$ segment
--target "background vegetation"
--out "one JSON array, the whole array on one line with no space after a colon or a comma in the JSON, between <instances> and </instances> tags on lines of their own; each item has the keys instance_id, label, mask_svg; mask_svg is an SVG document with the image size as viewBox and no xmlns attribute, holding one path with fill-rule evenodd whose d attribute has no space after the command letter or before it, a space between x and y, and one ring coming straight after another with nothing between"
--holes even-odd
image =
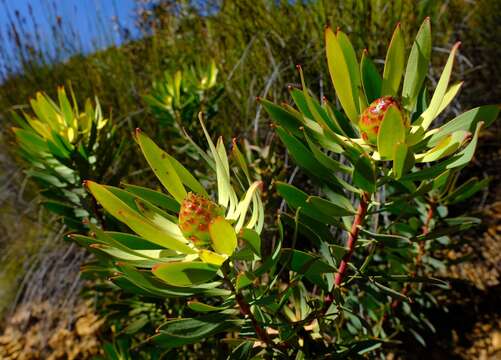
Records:
<instances>
[{"instance_id":1,"label":"background vegetation","mask_svg":"<svg viewBox=\"0 0 501 360\"><path fill-rule=\"evenodd\" d=\"M17 20L13 19L10 39L17 47L17 55L8 60L22 65L18 72L8 74L0 87L0 120L3 126L0 135L0 255L0 305L4 311L5 334L16 340L16 331L27 332L34 320L43 323L42 318L51 318L44 326L76 330L75 343L99 322L98 318L89 321L89 325L77 327L72 318L83 319L70 311L65 320L55 319L51 312L36 311L36 307L66 309L83 302L79 296L84 286L78 275L78 268L88 255L63 241L61 234L65 231L38 204L37 191L22 172L18 159L12 150L11 110L21 107L40 89L54 96L58 85L71 83L80 100L97 95L105 112L111 113L122 137L129 137L134 128L140 127L164 148L176 145L176 139L149 110L143 98L164 71L207 65L207 59L213 59L220 70L219 78L225 89L218 104L220 112L208 122L209 131L229 138L246 136L256 144L279 153L278 142L269 130L269 120L255 99L259 95L279 102L290 98L285 84L297 77L295 64L302 64L308 84L317 95L332 93L324 56L323 28L327 24L340 27L350 35L356 49L367 48L372 57L380 61L396 23L400 21L406 34L412 37L425 16L431 16L434 39L435 68L441 69L447 55L438 56L459 39L463 41L457 75L467 81L459 101L466 107L499 102L501 90L498 80L501 71L498 63L501 2L497 0L407 1L309 1L301 2L257 0L253 1L158 2L137 1L136 25L142 35L141 39L127 41L120 47L112 47L86 55L77 53L63 61L54 62L48 51L31 39L25 38ZM443 300L451 310L465 312L461 319L472 319L467 324L448 320L443 329L426 340L429 346L450 353L466 354L460 347L471 348L481 336L474 331L486 331L490 344L483 344L486 355L500 346L499 320L494 316L490 300L499 295L499 246L496 232L499 228L499 160L499 128L495 124L483 137L481 153L470 173L494 177L492 189L470 205L469 211L486 212L486 235L480 240L450 256L452 260L469 255L469 265L454 266L454 260L445 272L447 276L462 278L453 288L460 295ZM120 179L140 185L151 185L153 177L133 148L124 150L125 160L134 171L125 172ZM288 178L295 169L283 159L264 156L259 167L263 170ZM57 46L66 47L80 35L70 32L63 21L54 24L55 30L67 34ZM50 333L35 329L40 345ZM94 332L104 342L109 335L106 331ZM53 351L48 347L34 344L43 351ZM481 348L475 348L473 357L481 353ZM445 313L431 314L440 320ZM429 75L436 81L438 70ZM397 346L395 353L406 353ZM127 29L120 28L121 34L128 34ZM82 354L90 354L93 350L82 350ZM457 104L450 111L460 111ZM460 214L464 209L453 210Z\"/></svg>"}]
</instances>

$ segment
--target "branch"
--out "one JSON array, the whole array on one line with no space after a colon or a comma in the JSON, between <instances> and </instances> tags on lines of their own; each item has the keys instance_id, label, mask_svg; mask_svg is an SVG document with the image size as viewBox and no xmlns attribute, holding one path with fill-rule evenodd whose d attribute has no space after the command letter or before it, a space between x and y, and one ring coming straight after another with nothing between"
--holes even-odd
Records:
<instances>
[{"instance_id":1,"label":"branch","mask_svg":"<svg viewBox=\"0 0 501 360\"><path fill-rule=\"evenodd\" d=\"M370 194L364 192L361 197L354 220L353 221L351 229L348 235L348 239L347 243L348 251L343 257L341 261L337 272L335 276L335 287L339 287L343 281L349 262L353 254L357 241L360 228L366 215L370 198ZM321 311L321 315L323 316L334 301L334 296L333 292L329 292L324 299L324 304Z\"/></svg>"},{"instance_id":2,"label":"branch","mask_svg":"<svg viewBox=\"0 0 501 360\"><path fill-rule=\"evenodd\" d=\"M350 231L348 237L347 245L348 251L344 256L341 261L337 272L335 278L335 286L340 286L344 278L348 264L353 254L357 241L360 228L366 215L370 196L368 193L363 193Z\"/></svg>"},{"instance_id":3,"label":"branch","mask_svg":"<svg viewBox=\"0 0 501 360\"><path fill-rule=\"evenodd\" d=\"M262 341L268 346L272 348L277 348L283 350L283 347L279 344L275 344L270 337L266 330L262 328L260 324L254 316L251 310L249 305L240 291L237 291L233 284L228 276L228 264L226 263L221 268L224 278L224 280L230 289L230 290L235 296L236 301L240 309L241 314L245 317L249 318L251 321L255 331L258 338Z\"/></svg>"}]
</instances>

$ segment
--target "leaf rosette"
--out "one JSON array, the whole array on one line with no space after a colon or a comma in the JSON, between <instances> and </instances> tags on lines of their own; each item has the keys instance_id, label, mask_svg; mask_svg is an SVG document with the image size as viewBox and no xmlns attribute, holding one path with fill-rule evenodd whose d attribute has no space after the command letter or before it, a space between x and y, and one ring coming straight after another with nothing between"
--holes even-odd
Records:
<instances>
[{"instance_id":1,"label":"leaf rosette","mask_svg":"<svg viewBox=\"0 0 501 360\"><path fill-rule=\"evenodd\" d=\"M152 170L165 189L167 193L137 186L124 184L125 189L103 185L90 181L85 183L88 190L109 214L132 229L138 236L133 236L126 234L105 232L93 227L95 237L100 243L92 247L98 251L104 251L118 262L118 271L124 266L137 276L145 276L139 269L149 269L154 276L170 286L181 287L191 287L206 283L216 278L222 264L233 256L238 246L239 234L249 234L258 236L263 226L263 210L259 194L260 182L252 182L239 200L231 181L229 160L221 138L214 144L201 121L209 146L209 153L199 150L201 155L216 172L217 186L217 200L213 200L200 181L176 159L164 151L147 136L138 129L135 134L135 139ZM124 272L121 276L141 287L134 278ZM245 235L239 236L245 243Z\"/></svg>"}]
</instances>

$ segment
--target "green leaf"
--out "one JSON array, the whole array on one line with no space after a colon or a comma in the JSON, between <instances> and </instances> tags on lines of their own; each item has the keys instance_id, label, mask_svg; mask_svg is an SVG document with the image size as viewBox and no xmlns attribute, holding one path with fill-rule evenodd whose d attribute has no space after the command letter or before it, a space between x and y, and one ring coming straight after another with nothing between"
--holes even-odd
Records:
<instances>
[{"instance_id":1,"label":"green leaf","mask_svg":"<svg viewBox=\"0 0 501 360\"><path fill-rule=\"evenodd\" d=\"M251 229L245 228L241 230L239 234L239 238L244 240L250 246L254 253L260 257L261 255L261 239L259 234L255 231Z\"/></svg>"},{"instance_id":2,"label":"green leaf","mask_svg":"<svg viewBox=\"0 0 501 360\"><path fill-rule=\"evenodd\" d=\"M236 290L239 291L244 288L252 284L252 279L250 279L248 275L244 273L242 273L237 276L236 285Z\"/></svg>"},{"instance_id":3,"label":"green leaf","mask_svg":"<svg viewBox=\"0 0 501 360\"><path fill-rule=\"evenodd\" d=\"M249 184L252 182L250 174L248 165L245 157L240 150L237 143L237 139L235 137L232 141L232 145L231 152L232 157L236 162L241 170L242 170L246 177L247 183Z\"/></svg>"},{"instance_id":4,"label":"green leaf","mask_svg":"<svg viewBox=\"0 0 501 360\"><path fill-rule=\"evenodd\" d=\"M384 96L388 95L392 96L396 96L398 92L404 68L405 45L403 36L401 30L400 24L398 23L391 39L386 56L383 75L381 95Z\"/></svg>"},{"instance_id":5,"label":"green leaf","mask_svg":"<svg viewBox=\"0 0 501 360\"><path fill-rule=\"evenodd\" d=\"M337 194L337 201L333 202L316 196L309 197L307 201L314 205L314 206L327 216L331 217L346 216L350 216L355 214L356 212L353 207L349 200L341 195Z\"/></svg>"},{"instance_id":6,"label":"green leaf","mask_svg":"<svg viewBox=\"0 0 501 360\"><path fill-rule=\"evenodd\" d=\"M307 118L312 120L314 119L307 104L304 94L304 91L296 88L292 88L290 91L291 96L293 100L303 117L303 119L301 119L301 122L304 122L304 118ZM292 113L291 109L288 110Z\"/></svg>"},{"instance_id":7,"label":"green leaf","mask_svg":"<svg viewBox=\"0 0 501 360\"><path fill-rule=\"evenodd\" d=\"M478 138L481 130L484 124L482 121L477 124L475 132L472 139L468 145L459 153L457 158L453 156L454 161L448 164L447 165L447 169L450 169L464 166L470 162L473 158L476 148L478 142Z\"/></svg>"},{"instance_id":8,"label":"green leaf","mask_svg":"<svg viewBox=\"0 0 501 360\"><path fill-rule=\"evenodd\" d=\"M302 131L298 130L304 124L295 115L281 107L276 105L269 101L265 99L260 99L260 103L268 113L275 124L282 127L293 134L293 135L298 137L302 137Z\"/></svg>"},{"instance_id":9,"label":"green leaf","mask_svg":"<svg viewBox=\"0 0 501 360\"><path fill-rule=\"evenodd\" d=\"M305 215L324 223L331 224L336 224L340 221L338 219L330 216L327 216L311 203L308 201L309 195L295 187L289 184L281 182L277 182L276 186L278 194L285 199L287 203L291 208L296 209L301 208L301 212Z\"/></svg>"},{"instance_id":10,"label":"green leaf","mask_svg":"<svg viewBox=\"0 0 501 360\"><path fill-rule=\"evenodd\" d=\"M394 299L402 300L405 301L410 302L409 298L403 294L389 287L375 281L372 283L380 290L387 295L388 295Z\"/></svg>"},{"instance_id":11,"label":"green leaf","mask_svg":"<svg viewBox=\"0 0 501 360\"><path fill-rule=\"evenodd\" d=\"M416 104L419 93L427 74L431 56L432 45L430 19L426 18L422 24L418 32L409 56L405 73L402 92L403 104L406 110L411 111L413 110Z\"/></svg>"},{"instance_id":12,"label":"green leaf","mask_svg":"<svg viewBox=\"0 0 501 360\"><path fill-rule=\"evenodd\" d=\"M450 218L444 219L445 225L441 225L436 227L429 233L425 235L421 235L417 236L412 240L418 241L422 241L434 239L466 230L474 226L476 226L481 222L479 219L470 217L460 217L456 218Z\"/></svg>"},{"instance_id":13,"label":"green leaf","mask_svg":"<svg viewBox=\"0 0 501 360\"><path fill-rule=\"evenodd\" d=\"M186 239L178 237L174 234L168 232L164 229L146 219L136 211L131 208L105 187L87 180L86 185L98 202L113 216L127 225L139 235L152 242L173 250L188 254L196 253L195 250L188 246Z\"/></svg>"},{"instance_id":14,"label":"green leaf","mask_svg":"<svg viewBox=\"0 0 501 360\"><path fill-rule=\"evenodd\" d=\"M152 268L152 272L154 275L170 285L183 287L184 286L191 286L197 284L205 283L211 280L215 277L219 267L211 264L197 261L187 261L185 262L174 262L158 264Z\"/></svg>"},{"instance_id":15,"label":"green leaf","mask_svg":"<svg viewBox=\"0 0 501 360\"><path fill-rule=\"evenodd\" d=\"M459 82L450 86L447 90L437 111L436 116L438 116L452 101L456 96L462 87L462 86L464 82Z\"/></svg>"},{"instance_id":16,"label":"green leaf","mask_svg":"<svg viewBox=\"0 0 501 360\"><path fill-rule=\"evenodd\" d=\"M207 304L199 302L200 301L188 301L187 304L190 309L197 312L207 313L208 312L220 311L225 309L228 307L220 307Z\"/></svg>"},{"instance_id":17,"label":"green leaf","mask_svg":"<svg viewBox=\"0 0 501 360\"><path fill-rule=\"evenodd\" d=\"M460 44L458 41L453 47L450 54L441 76L438 82L429 106L420 117L418 120L418 125L421 125L422 128L426 130L431 124L438 114L439 109L440 109L444 99L448 87L449 81L452 71L454 60L457 50Z\"/></svg>"},{"instance_id":18,"label":"green leaf","mask_svg":"<svg viewBox=\"0 0 501 360\"><path fill-rule=\"evenodd\" d=\"M198 180L193 176L191 172L187 170L184 166L173 157L168 154L169 153L164 153L167 157L184 185L191 189L194 192L205 197L209 197L208 193Z\"/></svg>"},{"instance_id":19,"label":"green leaf","mask_svg":"<svg viewBox=\"0 0 501 360\"><path fill-rule=\"evenodd\" d=\"M413 153L409 149L405 142L400 142L395 144L394 149L394 153L392 157L393 159L393 172L396 179L399 179L414 166L415 159Z\"/></svg>"},{"instance_id":20,"label":"green leaf","mask_svg":"<svg viewBox=\"0 0 501 360\"><path fill-rule=\"evenodd\" d=\"M391 105L388 109L380 126L377 140L377 144L379 155L384 159L392 159L394 152L394 148L397 143L405 143L406 135L406 130L402 113L396 105Z\"/></svg>"},{"instance_id":21,"label":"green leaf","mask_svg":"<svg viewBox=\"0 0 501 360\"><path fill-rule=\"evenodd\" d=\"M18 142L23 144L25 147L42 155L42 153L48 153L49 149L44 139L42 138L33 131L16 128L12 128L13 131L16 137Z\"/></svg>"},{"instance_id":22,"label":"green leaf","mask_svg":"<svg viewBox=\"0 0 501 360\"><path fill-rule=\"evenodd\" d=\"M161 246L148 241L136 235L126 233L107 231L103 232L113 238L120 243L127 247L131 249L140 250L154 250L165 249Z\"/></svg>"},{"instance_id":23,"label":"green leaf","mask_svg":"<svg viewBox=\"0 0 501 360\"><path fill-rule=\"evenodd\" d=\"M243 360L252 359L251 354L254 347L254 341L244 341L236 347L228 357L227 360Z\"/></svg>"},{"instance_id":24,"label":"green leaf","mask_svg":"<svg viewBox=\"0 0 501 360\"><path fill-rule=\"evenodd\" d=\"M341 31L337 31L336 35L339 44L344 56L349 72L351 82L351 86L355 103L358 113L362 110L359 108L357 100L359 96L359 92L362 88L361 85L360 74L360 70L355 51L347 35Z\"/></svg>"},{"instance_id":25,"label":"green leaf","mask_svg":"<svg viewBox=\"0 0 501 360\"><path fill-rule=\"evenodd\" d=\"M148 293L162 298L169 297L184 297L202 293L208 296L228 296L232 293L229 290L216 288L221 285L221 282L206 283L191 287L184 286L182 287L169 285L159 279L149 272L139 271L131 266L121 264L117 267L120 272L124 274L125 280L137 287Z\"/></svg>"},{"instance_id":26,"label":"green leaf","mask_svg":"<svg viewBox=\"0 0 501 360\"><path fill-rule=\"evenodd\" d=\"M203 249L199 251L199 256L202 261L206 263L212 264L217 266L221 266L227 259L228 258L226 255L222 255L218 253L205 249Z\"/></svg>"},{"instance_id":27,"label":"green leaf","mask_svg":"<svg viewBox=\"0 0 501 360\"><path fill-rule=\"evenodd\" d=\"M361 227L360 232L366 237L381 242L385 247L394 248L405 247L411 244L410 239L400 235L388 234L384 234L374 233L362 228Z\"/></svg>"},{"instance_id":28,"label":"green leaf","mask_svg":"<svg viewBox=\"0 0 501 360\"><path fill-rule=\"evenodd\" d=\"M176 213L180 211L180 206L178 202L169 196L159 191L157 191L147 188L139 186L128 184L122 183L123 186L128 192L148 201L153 204L163 209Z\"/></svg>"},{"instance_id":29,"label":"green leaf","mask_svg":"<svg viewBox=\"0 0 501 360\"><path fill-rule=\"evenodd\" d=\"M129 335L135 334L136 333L144 327L150 321L148 315L141 315L139 318L135 319L131 322L128 322L127 326L123 329L123 332Z\"/></svg>"},{"instance_id":30,"label":"green leaf","mask_svg":"<svg viewBox=\"0 0 501 360\"><path fill-rule=\"evenodd\" d=\"M152 337L153 341L157 344L164 347L172 348L194 343L218 333L233 329L237 329L242 326L244 320L230 319L227 315L219 314L210 314L194 318L189 318L177 319L168 321L161 326L159 330L159 334Z\"/></svg>"},{"instance_id":31,"label":"green leaf","mask_svg":"<svg viewBox=\"0 0 501 360\"><path fill-rule=\"evenodd\" d=\"M150 138L145 135L138 129L136 132L136 139L139 144L144 155L148 163L157 177L170 194L181 204L187 193L179 176L169 158L168 154L158 147Z\"/></svg>"},{"instance_id":32,"label":"green leaf","mask_svg":"<svg viewBox=\"0 0 501 360\"><path fill-rule=\"evenodd\" d=\"M314 156L303 143L296 138L288 134L281 128L277 127L276 131L280 138L295 161L298 165L308 171L313 175L323 177L330 172L320 163L316 160Z\"/></svg>"},{"instance_id":33,"label":"green leaf","mask_svg":"<svg viewBox=\"0 0 501 360\"><path fill-rule=\"evenodd\" d=\"M374 193L376 189L376 177L375 166L372 160L366 155L362 155L356 163L353 174L353 185L358 187L369 193Z\"/></svg>"},{"instance_id":34,"label":"green leaf","mask_svg":"<svg viewBox=\"0 0 501 360\"><path fill-rule=\"evenodd\" d=\"M382 79L374 63L368 56L367 50L364 50L361 61L360 65L361 69L360 69L362 80L363 88L368 102L371 103L375 100L381 97Z\"/></svg>"},{"instance_id":35,"label":"green leaf","mask_svg":"<svg viewBox=\"0 0 501 360\"><path fill-rule=\"evenodd\" d=\"M305 137L309 147L312 151L312 153L318 162L322 165L329 169L333 172L338 172L351 173L351 169L347 166L336 160L335 160L323 152L313 141L310 136L305 133Z\"/></svg>"},{"instance_id":36,"label":"green leaf","mask_svg":"<svg viewBox=\"0 0 501 360\"><path fill-rule=\"evenodd\" d=\"M253 276L259 277L266 273L268 273L271 278L275 274L276 265L279 259L283 241L284 233L282 224L279 217L277 222L278 228L278 232L279 236L274 249L272 249L272 254L266 258L261 266L254 271Z\"/></svg>"},{"instance_id":37,"label":"green leaf","mask_svg":"<svg viewBox=\"0 0 501 360\"><path fill-rule=\"evenodd\" d=\"M422 157L416 156L416 160L423 162L430 162L435 161L452 154L453 153L462 146L471 133L463 130L460 130L448 135L444 138L434 147L426 152Z\"/></svg>"},{"instance_id":38,"label":"green leaf","mask_svg":"<svg viewBox=\"0 0 501 360\"><path fill-rule=\"evenodd\" d=\"M219 215L209 226L209 230L212 242L212 246L216 252L220 254L224 254L230 256L232 255L237 246L237 237L234 229L230 223L223 217Z\"/></svg>"},{"instance_id":39,"label":"green leaf","mask_svg":"<svg viewBox=\"0 0 501 360\"><path fill-rule=\"evenodd\" d=\"M437 132L430 137L427 144L430 147L437 145L443 138L454 132L461 130L472 132L474 132L479 122L484 122L486 127L491 125L497 118L501 109L499 105L485 105L470 110L463 113L439 128Z\"/></svg>"},{"instance_id":40,"label":"green leaf","mask_svg":"<svg viewBox=\"0 0 501 360\"><path fill-rule=\"evenodd\" d=\"M70 127L72 127L74 118L73 112L72 108L65 91L64 87L58 87L57 91L58 95L59 105L64 119L66 124Z\"/></svg>"},{"instance_id":41,"label":"green leaf","mask_svg":"<svg viewBox=\"0 0 501 360\"><path fill-rule=\"evenodd\" d=\"M326 51L328 66L331 78L335 88L336 93L345 112L351 121L356 124L359 120L359 116L357 103L358 95L358 89L355 88L351 78L350 69L353 65L348 63L341 45L337 37L331 29L327 28L325 31Z\"/></svg>"},{"instance_id":42,"label":"green leaf","mask_svg":"<svg viewBox=\"0 0 501 360\"><path fill-rule=\"evenodd\" d=\"M282 249L282 254L281 261L289 264L291 270L303 275L309 280L323 289L328 290L327 282L322 278L321 274L328 273L333 273L337 271L335 268L323 261L318 257L309 254L302 251L291 249Z\"/></svg>"},{"instance_id":43,"label":"green leaf","mask_svg":"<svg viewBox=\"0 0 501 360\"><path fill-rule=\"evenodd\" d=\"M42 201L41 204L47 209L55 214L63 216L72 216L74 215L74 211L73 206L61 202L55 201L49 201L45 200L47 201Z\"/></svg>"},{"instance_id":44,"label":"green leaf","mask_svg":"<svg viewBox=\"0 0 501 360\"><path fill-rule=\"evenodd\" d=\"M443 199L446 203L450 204L454 204L462 202L470 198L474 195L479 191L487 187L489 183L490 179L486 178L479 181L478 178L471 178L449 194L445 199Z\"/></svg>"}]
</instances>

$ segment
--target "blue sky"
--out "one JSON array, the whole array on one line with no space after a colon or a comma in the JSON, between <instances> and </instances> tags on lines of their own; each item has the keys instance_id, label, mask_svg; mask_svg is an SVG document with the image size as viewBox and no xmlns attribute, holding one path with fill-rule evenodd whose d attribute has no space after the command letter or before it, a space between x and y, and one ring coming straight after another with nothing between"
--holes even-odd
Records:
<instances>
[{"instance_id":1,"label":"blue sky","mask_svg":"<svg viewBox=\"0 0 501 360\"><path fill-rule=\"evenodd\" d=\"M115 22L112 20L116 17L122 26L134 30L134 13L136 5L135 0L0 0L0 20L1 48L10 56L13 52L13 44L8 35L8 27L11 19L16 21L16 10L22 19L22 27L34 40L37 26L41 41L35 41L47 50L54 46L55 42L51 28L56 22L57 17L61 18L64 37L74 40L73 47L87 53L99 48L121 43L121 38ZM32 17L29 10L30 5L32 9ZM33 17L37 25L33 25ZM76 36L69 35L72 31ZM138 36L133 32L132 37Z\"/></svg>"}]
</instances>

